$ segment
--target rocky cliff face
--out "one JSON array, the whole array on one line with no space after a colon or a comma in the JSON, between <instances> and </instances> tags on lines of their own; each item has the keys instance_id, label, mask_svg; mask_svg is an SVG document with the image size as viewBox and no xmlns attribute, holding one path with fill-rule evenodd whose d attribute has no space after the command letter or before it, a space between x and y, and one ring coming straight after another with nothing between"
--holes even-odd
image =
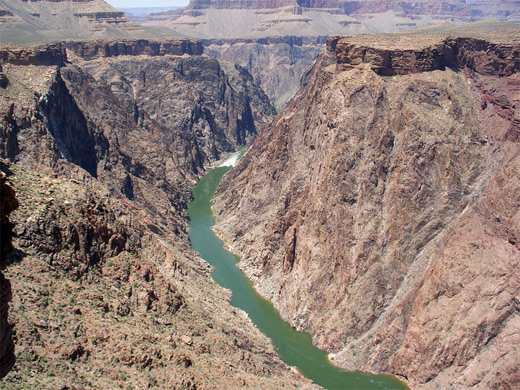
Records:
<instances>
[{"instance_id":1,"label":"rocky cliff face","mask_svg":"<svg viewBox=\"0 0 520 390\"><path fill-rule=\"evenodd\" d=\"M0 63L8 63L18 65L43 65L52 66L50 65L62 66L67 60L65 45L61 43L52 43L54 44L44 45L36 47L6 47L0 48Z\"/></svg>"},{"instance_id":2,"label":"rocky cliff face","mask_svg":"<svg viewBox=\"0 0 520 390\"><path fill-rule=\"evenodd\" d=\"M0 378L4 378L14 365L16 360L14 352L14 345L12 337L12 329L8 322L8 317L9 303L12 299L12 291L10 281L5 278L3 272L8 264L8 254L13 251L12 241L13 235L13 224L9 219L9 215L18 208L19 204L15 196L15 190L7 183L7 178L3 172L0 172L0 250Z\"/></svg>"},{"instance_id":3,"label":"rocky cliff face","mask_svg":"<svg viewBox=\"0 0 520 390\"><path fill-rule=\"evenodd\" d=\"M276 107L281 108L293 97L298 90L301 76L305 70L325 46L326 37L268 37L270 38L250 39L218 40L214 39L202 40L206 54L215 58L237 63L246 68L253 77L256 83L264 90Z\"/></svg>"},{"instance_id":4,"label":"rocky cliff face","mask_svg":"<svg viewBox=\"0 0 520 390\"><path fill-rule=\"evenodd\" d=\"M75 54L74 55L85 60L122 56L126 55L135 56L139 55L152 56L161 56L170 55L181 56L185 54L192 55L202 55L204 51L202 44L199 40L182 39L174 40L170 39L166 40L154 40L141 39L137 40L123 40L101 41L69 42L66 47Z\"/></svg>"},{"instance_id":5,"label":"rocky cliff face","mask_svg":"<svg viewBox=\"0 0 520 390\"><path fill-rule=\"evenodd\" d=\"M249 70L277 107L283 108L299 87L299 81L303 72L321 50L326 36L364 33L404 31L442 22L447 24L440 28L442 33L456 24L472 22L491 17L510 22L520 22L518 1L489 2L483 1L467 2L460 0L438 2L426 0L422 1L365 0L359 1L298 1L294 0L244 1L192 1L183 12L171 11L149 15L144 24L153 27L166 27L184 35L203 39L209 55L238 63Z\"/></svg>"},{"instance_id":6,"label":"rocky cliff face","mask_svg":"<svg viewBox=\"0 0 520 390\"><path fill-rule=\"evenodd\" d=\"M518 356L514 329L520 318L518 311L520 280L516 272L520 259L516 237L518 228L516 211L518 178L514 174L518 152L518 45L518 32L502 44L470 39L428 37L420 35L330 38L327 50L305 76L302 89L279 116L261 133L236 168L223 179L216 205L217 228L243 260L240 265L263 295L272 299L284 318L297 328L310 331L316 344L335 353L332 361L345 367L400 374L415 388L508 388L518 386L519 380L514 369Z\"/></svg>"},{"instance_id":7,"label":"rocky cliff face","mask_svg":"<svg viewBox=\"0 0 520 390\"><path fill-rule=\"evenodd\" d=\"M9 170L22 205L13 215L17 236L14 263L6 270L15 288L10 318L13 325L18 365L0 384L2 390L17 387L46 388L211 388L215 382L229 388L239 387L298 388L307 385L279 362L268 340L255 329L245 314L230 307L228 292L216 286L209 276L210 267L189 248L185 206L190 197L189 187L209 165L256 134L256 129L274 113L272 107L244 69L188 52L201 47L190 40L165 42L134 41L73 44L63 49L68 61L58 65L34 62L20 64L18 55L8 54L1 67L10 84L0 90L0 145L3 170Z\"/></svg>"},{"instance_id":8,"label":"rocky cliff face","mask_svg":"<svg viewBox=\"0 0 520 390\"><path fill-rule=\"evenodd\" d=\"M56 40L71 39L101 38L105 39L112 38L150 38L169 35L160 32L145 28L127 19L122 12L114 8L102 0L75 1L67 0L58 1L50 0L29 1L23 0L0 0L0 42L4 43L27 44L33 44L37 42L47 42Z\"/></svg>"},{"instance_id":9,"label":"rocky cliff face","mask_svg":"<svg viewBox=\"0 0 520 390\"><path fill-rule=\"evenodd\" d=\"M328 50L335 53L338 69L344 70L351 69L360 64L369 64L371 69L376 73L383 76L404 75L411 73L427 72L449 68L466 69L482 75L495 76L509 76L520 71L519 44L509 44L509 45L493 43L480 39L458 38L448 38L436 45L420 50L411 48L385 49L383 45L376 47L370 47L352 42L348 39L337 37L332 37L328 39ZM406 45L405 41L400 45Z\"/></svg>"}]
</instances>

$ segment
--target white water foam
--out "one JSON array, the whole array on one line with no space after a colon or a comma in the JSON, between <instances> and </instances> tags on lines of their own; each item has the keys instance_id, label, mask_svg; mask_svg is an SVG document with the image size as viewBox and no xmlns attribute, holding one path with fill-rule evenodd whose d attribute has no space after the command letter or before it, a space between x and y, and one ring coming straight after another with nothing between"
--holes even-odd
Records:
<instances>
[{"instance_id":1,"label":"white water foam","mask_svg":"<svg viewBox=\"0 0 520 390\"><path fill-rule=\"evenodd\" d=\"M219 167L228 166L235 167L240 157L240 153L239 152L235 152L227 157L219 166Z\"/></svg>"}]
</instances>

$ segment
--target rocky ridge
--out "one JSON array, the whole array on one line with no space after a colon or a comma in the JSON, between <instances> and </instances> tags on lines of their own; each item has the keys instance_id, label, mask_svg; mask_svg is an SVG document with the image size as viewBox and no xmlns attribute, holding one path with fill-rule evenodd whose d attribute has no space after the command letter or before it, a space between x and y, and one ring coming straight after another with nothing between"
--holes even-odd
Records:
<instances>
[{"instance_id":1,"label":"rocky ridge","mask_svg":"<svg viewBox=\"0 0 520 390\"><path fill-rule=\"evenodd\" d=\"M234 170L223 178L216 201L217 230L242 259L241 266L261 294L272 300L282 316L298 329L310 331L316 344L332 352L333 363L349 368L392 373L406 378L413 388L513 388L520 383L514 369L518 356L515 328L520 320L517 303L520 280L516 272L520 258L517 242L517 196L518 178L513 173L518 162L518 56L520 32L504 38L498 36L487 41L469 38L414 35L333 37L328 40L328 50L321 55L313 69L306 73L299 93L256 140Z\"/></svg>"},{"instance_id":2,"label":"rocky ridge","mask_svg":"<svg viewBox=\"0 0 520 390\"><path fill-rule=\"evenodd\" d=\"M13 301L10 314L18 363L0 384L0 388L165 388L214 388L216 382L225 387L301 388L309 385L281 364L268 340L251 323L245 314L229 306L229 293L215 285L209 275L210 267L189 248L185 207L191 195L190 188L207 167L255 135L258 127L273 115L273 108L244 69L196 54L199 46L191 40L165 42L121 41L33 47L30 55L18 55L24 50L3 48L2 71L9 83L0 92L0 150L2 166L16 189L22 207L12 215L17 235L14 261L6 272L13 284ZM62 64L48 63L47 52L64 53ZM163 52L172 49L176 55Z\"/></svg>"},{"instance_id":3,"label":"rocky ridge","mask_svg":"<svg viewBox=\"0 0 520 390\"><path fill-rule=\"evenodd\" d=\"M151 38L163 36L169 36L173 34L164 34L160 31L143 27L127 19L123 13L102 0L74 1L69 0L57 1L42 0L38 1L10 0L0 0L0 43L30 44L67 39L76 39L141 38Z\"/></svg>"}]
</instances>

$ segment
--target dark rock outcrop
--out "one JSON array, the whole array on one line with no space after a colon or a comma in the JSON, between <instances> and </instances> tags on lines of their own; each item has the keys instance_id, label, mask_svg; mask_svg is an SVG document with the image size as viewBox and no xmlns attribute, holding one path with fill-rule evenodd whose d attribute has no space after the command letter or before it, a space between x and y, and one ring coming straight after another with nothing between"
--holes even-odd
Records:
<instances>
[{"instance_id":1,"label":"dark rock outcrop","mask_svg":"<svg viewBox=\"0 0 520 390\"><path fill-rule=\"evenodd\" d=\"M8 86L9 82L8 78L7 77L2 71L2 68L0 63L0 88L6 89L5 88Z\"/></svg>"},{"instance_id":2,"label":"dark rock outcrop","mask_svg":"<svg viewBox=\"0 0 520 390\"><path fill-rule=\"evenodd\" d=\"M417 50L411 49L392 49L376 48L350 43L348 38L334 37L329 37L327 41L327 49L335 54L338 69L344 70L349 69L364 63L369 64L372 70L378 74L387 76L443 70L446 68L467 69L483 75L506 76L512 75L520 70L520 44L512 44L508 45L492 43L480 39L466 38L448 38L440 43L430 47Z\"/></svg>"},{"instance_id":3,"label":"dark rock outcrop","mask_svg":"<svg viewBox=\"0 0 520 390\"><path fill-rule=\"evenodd\" d=\"M514 328L518 327L518 293L520 286L517 270L520 263L517 235L519 181L518 172L519 74L517 45L462 38L433 38L421 35L334 37L313 68L305 74L300 91L283 112L260 134L234 170L225 176L218 191L223 194L216 199L217 229L242 259L241 266L263 296L271 298L283 317L298 329L310 331L316 344L332 352L333 361L345 367L403 375L414 388L478 388L518 386L518 376L512 372L519 356Z\"/></svg>"},{"instance_id":4,"label":"dark rock outcrop","mask_svg":"<svg viewBox=\"0 0 520 390\"><path fill-rule=\"evenodd\" d=\"M227 61L235 62L246 68L253 77L256 83L264 90L276 107L283 108L298 90L301 77L305 70L325 46L326 37L270 37L255 39L206 39L200 40L205 47L205 53L210 56Z\"/></svg>"},{"instance_id":5,"label":"dark rock outcrop","mask_svg":"<svg viewBox=\"0 0 520 390\"><path fill-rule=\"evenodd\" d=\"M173 55L180 56L184 54L193 55L203 55L203 47L200 41L187 39L169 40L149 40L141 39L139 40L123 40L101 41L71 42L67 44L67 48L79 57L86 60L90 60L98 58L112 57L124 55L137 55L156 56Z\"/></svg>"},{"instance_id":6,"label":"dark rock outcrop","mask_svg":"<svg viewBox=\"0 0 520 390\"><path fill-rule=\"evenodd\" d=\"M14 249L12 244L13 232L13 225L9 218L10 213L17 209L19 205L15 195L15 191L7 182L7 178L4 172L0 171L0 379L6 376L15 364L16 358L14 352L14 345L12 337L12 329L8 322L8 317L9 303L12 299L12 294L10 281L6 279L3 272L8 264L7 255Z\"/></svg>"}]
</instances>

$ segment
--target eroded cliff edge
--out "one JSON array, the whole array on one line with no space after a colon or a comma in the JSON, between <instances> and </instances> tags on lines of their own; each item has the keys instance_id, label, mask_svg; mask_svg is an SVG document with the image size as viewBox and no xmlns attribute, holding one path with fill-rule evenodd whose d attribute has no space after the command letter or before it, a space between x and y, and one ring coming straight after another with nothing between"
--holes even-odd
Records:
<instances>
[{"instance_id":1,"label":"eroded cliff edge","mask_svg":"<svg viewBox=\"0 0 520 390\"><path fill-rule=\"evenodd\" d=\"M332 361L344 367L391 373L405 377L415 388L455 387L508 388L520 382L515 366L518 360L519 288L518 212L520 179L517 174L520 163L518 96L520 86L518 33L488 41L466 38L417 35L333 37L315 66L305 75L300 92L256 140L236 168L223 178L215 205L218 230L243 260L240 265L261 293L272 300L284 318L299 329L310 331L316 344L334 353Z\"/></svg>"},{"instance_id":2,"label":"eroded cliff edge","mask_svg":"<svg viewBox=\"0 0 520 390\"><path fill-rule=\"evenodd\" d=\"M191 196L190 187L212 163L251 138L275 112L264 93L256 87L245 69L202 56L199 42L188 40L115 40L67 44L61 43L28 48L10 47L0 49L2 84L0 90L0 169L8 174L22 206L10 218L15 224L16 250L6 274L14 286L10 311L17 365L0 383L1 390L17 387L46 389L67 388L211 388L215 382L227 387L301 388L309 385L280 362L267 338L258 331L244 313L229 306L229 292L217 286L210 277L210 267L188 246L186 206Z\"/></svg>"}]
</instances>

